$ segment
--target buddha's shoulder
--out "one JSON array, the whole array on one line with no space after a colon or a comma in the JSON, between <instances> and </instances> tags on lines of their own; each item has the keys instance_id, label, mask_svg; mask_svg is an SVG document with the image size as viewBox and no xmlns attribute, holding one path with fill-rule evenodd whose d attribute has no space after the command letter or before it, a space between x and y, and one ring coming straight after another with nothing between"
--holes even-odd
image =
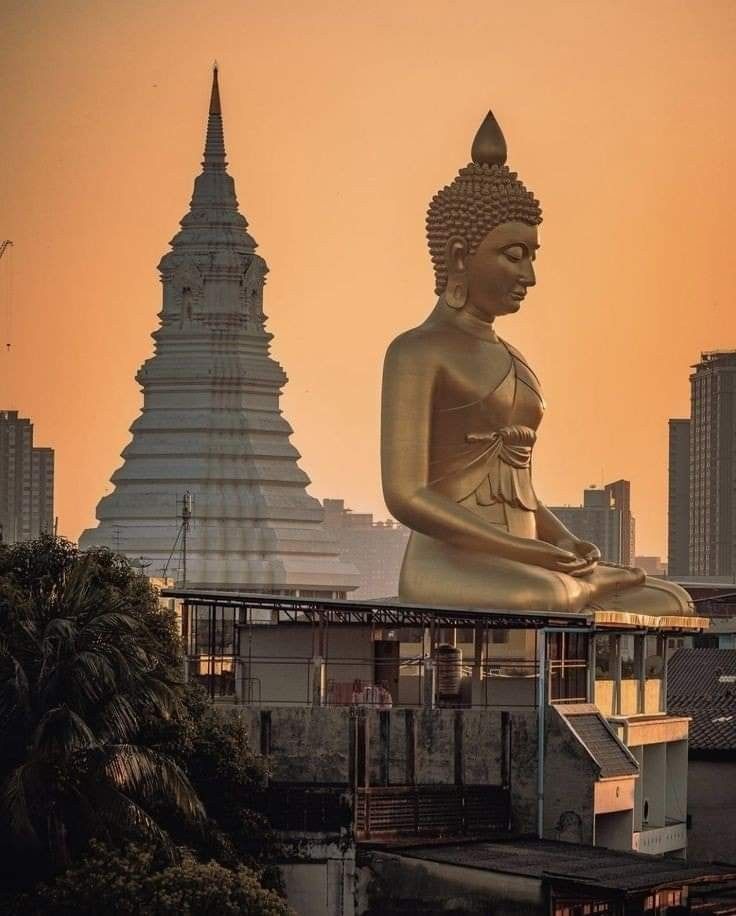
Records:
<instances>
[{"instance_id":1,"label":"buddha's shoulder","mask_svg":"<svg viewBox=\"0 0 736 916\"><path fill-rule=\"evenodd\" d=\"M525 365L529 367L528 361L521 351L517 348L512 345L505 339L499 338L500 341L509 353Z\"/></svg>"},{"instance_id":2,"label":"buddha's shoulder","mask_svg":"<svg viewBox=\"0 0 736 916\"><path fill-rule=\"evenodd\" d=\"M387 351L387 359L399 357L422 359L424 361L431 361L442 345L444 336L439 329L426 322L423 324L405 331L398 335L390 344Z\"/></svg>"}]
</instances>

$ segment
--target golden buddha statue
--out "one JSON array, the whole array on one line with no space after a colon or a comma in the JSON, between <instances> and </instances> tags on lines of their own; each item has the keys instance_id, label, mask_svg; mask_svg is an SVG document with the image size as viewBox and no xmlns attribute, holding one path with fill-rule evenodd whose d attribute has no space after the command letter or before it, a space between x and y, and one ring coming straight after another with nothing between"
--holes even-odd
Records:
<instances>
[{"instance_id":1,"label":"golden buddha statue","mask_svg":"<svg viewBox=\"0 0 736 916\"><path fill-rule=\"evenodd\" d=\"M516 313L535 282L534 261L539 244L537 228L542 219L539 203L506 164L506 143L490 111L473 142L471 163L430 201L427 220L429 246L436 277L437 304L422 324L398 336L389 347L384 364L382 415L382 472L385 500L390 512L412 530L402 566L399 593L402 602L445 606L562 612L595 610L631 621L634 615L679 616L693 613L689 595L676 584L646 577L642 570L602 562L598 547L573 535L536 495L531 474L533 450L545 406L539 381L523 355L495 333L495 318Z\"/></svg>"}]
</instances>

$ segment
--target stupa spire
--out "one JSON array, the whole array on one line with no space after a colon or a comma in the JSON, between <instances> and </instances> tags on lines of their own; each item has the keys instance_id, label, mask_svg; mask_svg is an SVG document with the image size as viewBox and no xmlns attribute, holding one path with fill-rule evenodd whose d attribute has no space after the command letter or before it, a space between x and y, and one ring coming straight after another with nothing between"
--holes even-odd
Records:
<instances>
[{"instance_id":1,"label":"stupa spire","mask_svg":"<svg viewBox=\"0 0 736 916\"><path fill-rule=\"evenodd\" d=\"M356 570L342 559L331 532L322 526L322 507L306 490L310 480L298 465L299 454L289 440L292 430L281 411L279 398L287 376L269 352L270 337L263 308L264 280L268 269L238 207L233 178L226 171L217 67L213 71L203 169L195 178L191 205L159 266L163 291L160 325L154 332L155 351L137 374L146 408L131 426L132 437L123 454L123 464L113 475L114 489L98 504L98 526L85 532L79 542L86 546L109 544L131 557L146 556L154 571L182 569L179 507L184 494L191 495L192 525L187 541L186 584L191 587L245 591L281 591L341 595L357 585Z\"/></svg>"},{"instance_id":2,"label":"stupa spire","mask_svg":"<svg viewBox=\"0 0 736 916\"><path fill-rule=\"evenodd\" d=\"M218 77L218 67L216 62L213 67L213 73L204 156L202 164L205 170L217 170L224 171L227 165L225 149Z\"/></svg>"}]
</instances>

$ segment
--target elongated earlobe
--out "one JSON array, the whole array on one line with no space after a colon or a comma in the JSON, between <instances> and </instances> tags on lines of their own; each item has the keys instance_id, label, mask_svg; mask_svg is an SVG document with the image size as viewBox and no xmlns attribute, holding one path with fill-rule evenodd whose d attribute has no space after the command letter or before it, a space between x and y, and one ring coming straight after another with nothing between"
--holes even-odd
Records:
<instances>
[{"instance_id":1,"label":"elongated earlobe","mask_svg":"<svg viewBox=\"0 0 736 916\"><path fill-rule=\"evenodd\" d=\"M467 281L464 274L450 274L444 296L447 305L454 309L460 309L464 307L467 301L468 291Z\"/></svg>"}]
</instances>

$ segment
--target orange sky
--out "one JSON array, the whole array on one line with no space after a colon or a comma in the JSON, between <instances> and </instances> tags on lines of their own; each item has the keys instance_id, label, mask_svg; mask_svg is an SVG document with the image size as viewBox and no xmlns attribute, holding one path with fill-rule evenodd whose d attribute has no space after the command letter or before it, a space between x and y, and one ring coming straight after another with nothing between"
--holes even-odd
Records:
<instances>
[{"instance_id":1,"label":"orange sky","mask_svg":"<svg viewBox=\"0 0 736 916\"><path fill-rule=\"evenodd\" d=\"M127 0L6 0L0 13L0 108L1 114L0 235L16 245L0 266L0 332L7 337L9 275L12 270L12 349L0 351L0 408L16 408L35 422L37 444L56 448L59 531L74 539L91 521L142 401L133 375L150 352L161 298L156 265L185 212L201 157L211 61L219 61L228 157L243 211L271 269L265 297L274 351L291 378L282 401L315 496L343 496L354 509L383 513L378 464L378 422L381 363L386 344L401 330L420 322L433 305L433 279L424 239L424 212L431 195L467 162L473 133L491 106L508 137L509 163L540 198L545 212L537 284L519 314L499 322L500 333L527 355L541 377L548 403L535 464L537 490L547 503L578 503L584 486L620 477L631 478L640 554L665 552L667 419L689 411L688 369L703 349L736 347L736 261L729 240L735 203L736 3L711 0L528 0L524 3L446 0L143 2Z\"/></svg>"}]
</instances>

